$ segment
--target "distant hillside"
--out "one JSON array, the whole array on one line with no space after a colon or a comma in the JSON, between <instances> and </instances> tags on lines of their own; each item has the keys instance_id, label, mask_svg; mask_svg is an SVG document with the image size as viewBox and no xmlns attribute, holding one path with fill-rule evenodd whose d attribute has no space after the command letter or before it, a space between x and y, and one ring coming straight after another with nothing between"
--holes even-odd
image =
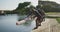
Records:
<instances>
[{"instance_id":1,"label":"distant hillside","mask_svg":"<svg viewBox=\"0 0 60 32\"><path fill-rule=\"evenodd\" d=\"M60 12L60 4L55 3L57 2L49 1L39 1L39 3L38 3L40 7L41 8L47 12Z\"/></svg>"}]
</instances>

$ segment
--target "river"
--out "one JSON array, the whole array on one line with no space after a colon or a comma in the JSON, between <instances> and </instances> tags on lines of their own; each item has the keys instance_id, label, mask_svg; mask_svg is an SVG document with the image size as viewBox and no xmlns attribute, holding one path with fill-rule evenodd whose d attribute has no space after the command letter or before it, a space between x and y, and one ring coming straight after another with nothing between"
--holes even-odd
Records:
<instances>
[{"instance_id":1,"label":"river","mask_svg":"<svg viewBox=\"0 0 60 32\"><path fill-rule=\"evenodd\" d=\"M35 26L35 22L34 21L30 21L21 25L16 25L16 23L18 20L19 16L16 14L11 14L13 15L9 14L7 15L0 15L0 32L31 32L32 30ZM23 17L25 16L21 16L19 17Z\"/></svg>"}]
</instances>

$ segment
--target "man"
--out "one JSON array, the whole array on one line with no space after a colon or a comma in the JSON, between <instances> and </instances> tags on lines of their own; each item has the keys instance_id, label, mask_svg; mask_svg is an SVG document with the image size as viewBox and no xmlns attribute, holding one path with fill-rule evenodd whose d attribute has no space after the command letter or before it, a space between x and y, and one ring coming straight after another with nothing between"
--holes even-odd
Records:
<instances>
[{"instance_id":1,"label":"man","mask_svg":"<svg viewBox=\"0 0 60 32\"><path fill-rule=\"evenodd\" d=\"M36 18L36 27L34 29L37 29L38 28L38 26L41 26L41 23L43 21L43 19L45 19L45 14L44 11L42 9L40 9L40 7L39 8L33 8L33 7L29 8L31 10L28 12L29 13L27 17L23 19L28 20L28 19L25 19L30 17L30 18ZM31 17L30 16L31 16ZM33 16L33 17L32 17Z\"/></svg>"},{"instance_id":2,"label":"man","mask_svg":"<svg viewBox=\"0 0 60 32\"><path fill-rule=\"evenodd\" d=\"M37 8L32 8L30 9L31 13L28 15L34 14L32 15L36 15L33 17L37 17L36 22L36 27L33 29L37 29L39 25L40 27L41 25L41 23L45 17L45 12L41 9L39 8L35 9Z\"/></svg>"}]
</instances>

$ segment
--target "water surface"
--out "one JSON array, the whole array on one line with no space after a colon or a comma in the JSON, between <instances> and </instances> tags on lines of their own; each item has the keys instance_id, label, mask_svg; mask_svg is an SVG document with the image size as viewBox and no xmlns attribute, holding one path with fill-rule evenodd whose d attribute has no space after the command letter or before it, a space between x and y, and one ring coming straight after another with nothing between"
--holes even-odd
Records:
<instances>
[{"instance_id":1,"label":"water surface","mask_svg":"<svg viewBox=\"0 0 60 32\"><path fill-rule=\"evenodd\" d=\"M0 15L0 32L31 32L31 31L35 26L35 22L33 21L29 21L21 25L16 25L17 19L18 21L19 16L16 14L11 14L13 15L10 14L8 15ZM19 17L24 17L25 16L21 16Z\"/></svg>"}]
</instances>

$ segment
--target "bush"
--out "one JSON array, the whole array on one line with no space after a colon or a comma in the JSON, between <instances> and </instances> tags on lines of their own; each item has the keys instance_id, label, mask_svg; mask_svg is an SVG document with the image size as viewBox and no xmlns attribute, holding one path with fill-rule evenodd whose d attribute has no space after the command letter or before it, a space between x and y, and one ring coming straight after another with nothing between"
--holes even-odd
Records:
<instances>
[{"instance_id":1,"label":"bush","mask_svg":"<svg viewBox=\"0 0 60 32\"><path fill-rule=\"evenodd\" d=\"M60 22L60 18L56 18L56 19L58 22L59 24Z\"/></svg>"}]
</instances>

